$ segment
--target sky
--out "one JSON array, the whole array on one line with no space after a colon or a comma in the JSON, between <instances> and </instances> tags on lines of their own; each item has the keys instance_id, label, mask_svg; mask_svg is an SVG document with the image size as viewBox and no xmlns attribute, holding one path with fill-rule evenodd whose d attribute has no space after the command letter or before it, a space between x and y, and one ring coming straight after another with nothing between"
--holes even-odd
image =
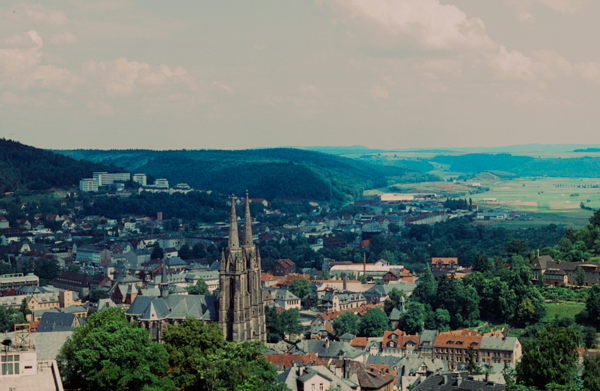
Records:
<instances>
[{"instance_id":1,"label":"sky","mask_svg":"<svg viewBox=\"0 0 600 391\"><path fill-rule=\"evenodd\" d=\"M599 0L254 0L250 1L160 0L63 0L42 2L0 3L0 136L45 149L129 149L241 149L261 147L362 145L373 148L487 147L533 143L550 144L600 144L600 47Z\"/></svg>"}]
</instances>

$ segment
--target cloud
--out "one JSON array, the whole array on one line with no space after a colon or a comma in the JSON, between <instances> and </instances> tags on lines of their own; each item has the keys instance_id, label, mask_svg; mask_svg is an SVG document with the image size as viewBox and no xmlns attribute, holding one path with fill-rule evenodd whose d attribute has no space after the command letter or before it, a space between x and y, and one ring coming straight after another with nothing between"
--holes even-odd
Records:
<instances>
[{"instance_id":1,"label":"cloud","mask_svg":"<svg viewBox=\"0 0 600 391\"><path fill-rule=\"evenodd\" d=\"M49 43L56 45L69 44L74 44L78 41L77 37L73 34L68 32L64 32L56 34L49 39Z\"/></svg>"},{"instance_id":2,"label":"cloud","mask_svg":"<svg viewBox=\"0 0 600 391\"><path fill-rule=\"evenodd\" d=\"M12 7L5 7L0 9L0 14L5 15L4 19L20 23L48 24L54 26L64 25L69 21L63 10L54 10L43 6L39 4L37 5L19 4Z\"/></svg>"},{"instance_id":3,"label":"cloud","mask_svg":"<svg viewBox=\"0 0 600 391\"><path fill-rule=\"evenodd\" d=\"M2 39L0 42L10 46L17 47L21 47L25 46L28 47L34 44L41 48L44 44L42 39L35 30L27 31L29 32L14 35L10 37Z\"/></svg>"},{"instance_id":4,"label":"cloud","mask_svg":"<svg viewBox=\"0 0 600 391\"><path fill-rule=\"evenodd\" d=\"M389 94L387 90L384 86L376 85L374 85L371 89L371 96L376 99L387 99L389 98Z\"/></svg>"},{"instance_id":5,"label":"cloud","mask_svg":"<svg viewBox=\"0 0 600 391\"><path fill-rule=\"evenodd\" d=\"M348 21L360 20L369 24L374 24L392 36L408 36L427 49L450 50L478 48L486 48L493 45L491 38L487 35L483 21L479 18L467 18L466 14L457 7L452 5L443 5L437 0L331 0L327 2L335 9L342 11Z\"/></svg>"},{"instance_id":6,"label":"cloud","mask_svg":"<svg viewBox=\"0 0 600 391\"><path fill-rule=\"evenodd\" d=\"M92 60L87 61L82 64L82 75L88 80L100 86L109 97L121 97L131 95L136 88L163 86L170 84L186 84L194 81L181 66L173 69L165 65L159 66L157 71L152 71L149 64L135 61L128 61L125 57L110 61L96 62Z\"/></svg>"},{"instance_id":7,"label":"cloud","mask_svg":"<svg viewBox=\"0 0 600 391\"><path fill-rule=\"evenodd\" d=\"M600 64L595 62L583 62L575 65L574 68L575 72L588 81L595 83L600 83Z\"/></svg>"},{"instance_id":8,"label":"cloud","mask_svg":"<svg viewBox=\"0 0 600 391\"><path fill-rule=\"evenodd\" d=\"M514 10L515 16L519 21L532 23L536 21L536 19L530 11L533 4L540 4L560 13L575 13L581 11L589 1L587 0L504 0L505 3Z\"/></svg>"}]
</instances>

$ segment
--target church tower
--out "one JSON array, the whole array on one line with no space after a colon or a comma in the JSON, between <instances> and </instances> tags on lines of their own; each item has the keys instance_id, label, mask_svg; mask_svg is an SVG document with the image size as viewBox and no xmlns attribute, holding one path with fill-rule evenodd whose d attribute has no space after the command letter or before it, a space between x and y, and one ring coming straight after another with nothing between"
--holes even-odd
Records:
<instances>
[{"instance_id":1,"label":"church tower","mask_svg":"<svg viewBox=\"0 0 600 391\"><path fill-rule=\"evenodd\" d=\"M231 197L231 205L228 247L222 254L220 274L220 292L218 298L218 322L227 341L257 340L266 343L266 329L264 307L262 296L261 275L261 264L260 255L252 239L252 221L250 213L248 193L246 199L242 243L240 247L235 206L235 196Z\"/></svg>"}]
</instances>

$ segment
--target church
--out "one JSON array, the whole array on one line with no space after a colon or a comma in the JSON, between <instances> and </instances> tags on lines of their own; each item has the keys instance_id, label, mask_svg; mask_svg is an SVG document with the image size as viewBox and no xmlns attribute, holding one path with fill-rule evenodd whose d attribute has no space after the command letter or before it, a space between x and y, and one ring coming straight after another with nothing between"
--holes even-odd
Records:
<instances>
[{"instance_id":1,"label":"church","mask_svg":"<svg viewBox=\"0 0 600 391\"><path fill-rule=\"evenodd\" d=\"M184 321L186 317L190 316L208 323L218 322L226 341L256 340L266 343L266 328L261 281L261 263L260 254L252 240L252 219L250 213L248 194L246 200L244 219L244 227L241 246L238 229L234 195L232 196L228 245L223 251L220 266L220 289L218 297L199 295L168 295L166 269L163 268L163 286L160 290L160 296L149 296L138 295L134 298L130 298L132 304L125 314L130 322L134 320L139 321L139 326L150 330L151 339L157 342L162 342L162 331L171 324L176 325Z\"/></svg>"}]
</instances>

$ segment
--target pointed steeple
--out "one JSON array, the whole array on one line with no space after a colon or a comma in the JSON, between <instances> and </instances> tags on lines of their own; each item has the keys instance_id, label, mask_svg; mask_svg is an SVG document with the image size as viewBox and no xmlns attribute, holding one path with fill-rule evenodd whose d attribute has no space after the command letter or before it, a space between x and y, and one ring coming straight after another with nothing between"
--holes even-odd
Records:
<instances>
[{"instance_id":1,"label":"pointed steeple","mask_svg":"<svg viewBox=\"0 0 600 391\"><path fill-rule=\"evenodd\" d=\"M246 194L246 198L245 213L244 221L243 244L245 246L249 246L253 245L252 232L252 219L250 213L249 200L248 191Z\"/></svg>"},{"instance_id":2,"label":"pointed steeple","mask_svg":"<svg viewBox=\"0 0 600 391\"><path fill-rule=\"evenodd\" d=\"M239 237L237 223L237 219L235 207L235 197L232 193L231 201L230 224L229 231L228 248L239 248Z\"/></svg>"}]
</instances>

